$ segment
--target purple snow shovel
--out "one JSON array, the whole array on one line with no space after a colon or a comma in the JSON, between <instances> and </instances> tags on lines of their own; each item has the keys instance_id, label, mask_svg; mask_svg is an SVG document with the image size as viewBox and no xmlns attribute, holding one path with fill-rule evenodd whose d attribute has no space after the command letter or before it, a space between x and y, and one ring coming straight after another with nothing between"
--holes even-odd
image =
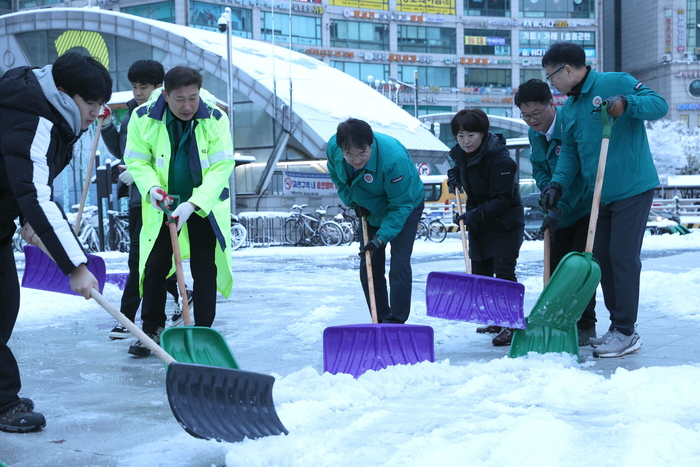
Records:
<instances>
[{"instance_id":1,"label":"purple snow shovel","mask_svg":"<svg viewBox=\"0 0 700 467\"><path fill-rule=\"evenodd\" d=\"M366 264L372 324L331 326L325 329L323 335L324 371L332 374L347 373L356 378L369 370L379 370L391 365L404 364L413 364L423 361L434 362L434 332L430 326L401 324L378 324L370 251L366 253ZM364 216L362 221L364 244L368 243L367 222Z\"/></svg>"},{"instance_id":2,"label":"purple snow shovel","mask_svg":"<svg viewBox=\"0 0 700 467\"><path fill-rule=\"evenodd\" d=\"M25 260L25 268L22 280L22 287L76 295L70 288L70 280L69 276L64 275L53 260L42 251L39 247L29 244L24 246ZM106 279L106 268L104 260L100 256L87 254L89 261L87 265L88 269L97 278L100 288L102 293Z\"/></svg>"},{"instance_id":3,"label":"purple snow shovel","mask_svg":"<svg viewBox=\"0 0 700 467\"><path fill-rule=\"evenodd\" d=\"M372 270L372 261L369 251L366 252L367 282L369 290L370 311L372 315L372 324L353 324L327 327L323 332L323 370L332 374L347 373L356 378L368 370L380 370L391 365L410 365L424 361L435 362L435 350L433 328L414 324L379 324L377 317L377 305L374 295L374 284ZM367 219L362 217L362 231L365 244L369 241L367 230Z\"/></svg>"},{"instance_id":4,"label":"purple snow shovel","mask_svg":"<svg viewBox=\"0 0 700 467\"><path fill-rule=\"evenodd\" d=\"M460 219L459 224L467 273L447 272L432 272L428 275L426 287L426 304L428 316L511 328L522 329L526 327L523 308L524 292L524 285L519 283L496 278L471 274L469 255L464 223ZM455 191L458 214L462 215L462 206L459 187Z\"/></svg>"}]
</instances>

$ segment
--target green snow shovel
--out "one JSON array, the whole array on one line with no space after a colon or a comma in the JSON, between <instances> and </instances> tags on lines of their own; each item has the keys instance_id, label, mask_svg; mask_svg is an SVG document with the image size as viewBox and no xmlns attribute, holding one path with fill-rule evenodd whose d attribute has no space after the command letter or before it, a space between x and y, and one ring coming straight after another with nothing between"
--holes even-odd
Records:
<instances>
[{"instance_id":1,"label":"green snow shovel","mask_svg":"<svg viewBox=\"0 0 700 467\"><path fill-rule=\"evenodd\" d=\"M592 254L611 131L615 119L607 116L607 100L600 107L603 127L602 140L586 245L584 253L573 252L566 255L561 261L545 286L532 311L526 319L527 326L525 330L515 329L508 357L514 358L526 355L530 350L538 353L557 352L566 352L579 356L577 323L586 307L595 293L601 277L600 266Z\"/></svg>"},{"instance_id":2,"label":"green snow shovel","mask_svg":"<svg viewBox=\"0 0 700 467\"><path fill-rule=\"evenodd\" d=\"M227 342L221 333L209 327L192 326L191 322L180 249L178 237L176 220L170 218L171 211L164 203L159 204L167 215L173 253L176 269L177 282L182 304L182 311L184 326L167 328L160 336L160 345L164 349L179 362L237 369L240 368Z\"/></svg>"}]
</instances>

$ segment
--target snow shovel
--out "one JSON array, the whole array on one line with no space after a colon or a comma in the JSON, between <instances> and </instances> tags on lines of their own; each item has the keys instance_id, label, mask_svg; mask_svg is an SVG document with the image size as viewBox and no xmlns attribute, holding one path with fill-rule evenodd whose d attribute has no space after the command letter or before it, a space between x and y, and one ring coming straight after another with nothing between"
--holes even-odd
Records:
<instances>
[{"instance_id":1,"label":"snow shovel","mask_svg":"<svg viewBox=\"0 0 700 467\"><path fill-rule=\"evenodd\" d=\"M275 380L273 376L235 369L191 364L177 361L115 307L94 288L90 294L104 309L162 360L166 367L166 386L169 403L175 417L184 430L194 437L227 442L242 442L246 437L252 439L289 433L277 416L272 396L272 389ZM31 241L50 256L39 238L35 236Z\"/></svg>"},{"instance_id":2,"label":"snow shovel","mask_svg":"<svg viewBox=\"0 0 700 467\"><path fill-rule=\"evenodd\" d=\"M67 294L78 295L70 288L70 278L63 273L53 260L38 247L30 244L23 246L25 257L25 267L22 279L22 287ZM104 260L100 256L88 254L88 262L87 267L99 282L100 292L104 289L104 285L106 281L106 268ZM39 237L35 235L38 240Z\"/></svg>"},{"instance_id":3,"label":"snow shovel","mask_svg":"<svg viewBox=\"0 0 700 467\"><path fill-rule=\"evenodd\" d=\"M434 362L434 332L431 326L400 324L378 323L370 252L366 252L366 266L372 324L358 325L346 325L327 327L323 332L324 371L332 374L347 373L356 378L369 370L380 370L392 365L405 364L413 364L423 361ZM363 216L362 221L364 244L368 244L367 219Z\"/></svg>"},{"instance_id":4,"label":"snow shovel","mask_svg":"<svg viewBox=\"0 0 700 467\"><path fill-rule=\"evenodd\" d=\"M601 277L600 266L592 254L603 184L610 136L615 119L609 119L607 112L607 100L601 104L601 115L603 127L602 141L594 191L586 245L583 253L571 252L562 259L544 288L527 319L527 328L523 330L515 330L508 356L514 358L525 355L531 351L539 353L556 352L566 352L578 356L579 352L577 323L586 307L595 293Z\"/></svg>"},{"instance_id":5,"label":"snow shovel","mask_svg":"<svg viewBox=\"0 0 700 467\"><path fill-rule=\"evenodd\" d=\"M426 301L427 315L435 317L518 329L526 327L523 308L524 294L524 285L519 283L496 278L471 274L471 268L464 222L460 219L459 224L467 273L445 272L430 272L427 279L426 290ZM459 187L455 191L458 214L462 215L462 206Z\"/></svg>"},{"instance_id":6,"label":"snow shovel","mask_svg":"<svg viewBox=\"0 0 700 467\"><path fill-rule=\"evenodd\" d=\"M208 327L196 327L191 325L188 299L186 291L182 261L177 230L177 221L170 218L171 211L164 203L159 204L167 215L173 253L175 261L178 287L182 304L183 327L172 327L165 330L160 337L160 345L179 362L193 363L197 364L238 369L240 368L224 337L220 332Z\"/></svg>"}]
</instances>

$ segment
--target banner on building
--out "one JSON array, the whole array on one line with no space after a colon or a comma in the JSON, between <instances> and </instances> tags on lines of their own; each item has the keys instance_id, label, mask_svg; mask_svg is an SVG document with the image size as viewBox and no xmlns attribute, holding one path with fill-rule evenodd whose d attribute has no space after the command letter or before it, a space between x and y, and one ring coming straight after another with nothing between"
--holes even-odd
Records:
<instances>
[{"instance_id":1,"label":"banner on building","mask_svg":"<svg viewBox=\"0 0 700 467\"><path fill-rule=\"evenodd\" d=\"M337 189L331 179L329 174L315 173L287 172L283 172L283 196L295 196L299 195L308 196L332 196L337 193Z\"/></svg>"}]
</instances>

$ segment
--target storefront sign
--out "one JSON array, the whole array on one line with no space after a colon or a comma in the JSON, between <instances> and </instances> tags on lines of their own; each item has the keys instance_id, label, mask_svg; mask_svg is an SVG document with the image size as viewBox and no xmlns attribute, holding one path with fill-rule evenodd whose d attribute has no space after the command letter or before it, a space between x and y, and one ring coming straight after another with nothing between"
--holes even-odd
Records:
<instances>
[{"instance_id":1,"label":"storefront sign","mask_svg":"<svg viewBox=\"0 0 700 467\"><path fill-rule=\"evenodd\" d=\"M686 43L686 33L685 10L680 10L680 8L677 12L678 24L677 23L678 35L678 44L677 48L678 52L684 52Z\"/></svg>"},{"instance_id":2,"label":"storefront sign","mask_svg":"<svg viewBox=\"0 0 700 467\"><path fill-rule=\"evenodd\" d=\"M355 57L355 53L351 51L346 51L326 49L309 48L303 49L297 48L296 50L302 53L309 55L314 55L334 57L340 57L353 58Z\"/></svg>"},{"instance_id":3,"label":"storefront sign","mask_svg":"<svg viewBox=\"0 0 700 467\"><path fill-rule=\"evenodd\" d=\"M672 50L672 10L668 9L669 10L665 10L665 47L664 51L669 54Z\"/></svg>"},{"instance_id":4,"label":"storefront sign","mask_svg":"<svg viewBox=\"0 0 700 467\"><path fill-rule=\"evenodd\" d=\"M399 54L381 53L365 52L362 56L364 60L371 61L396 61L418 63L424 63L428 64L433 62L432 56L425 56L407 55Z\"/></svg>"},{"instance_id":5,"label":"storefront sign","mask_svg":"<svg viewBox=\"0 0 700 467\"><path fill-rule=\"evenodd\" d=\"M692 70L688 71L680 71L676 74L672 76L680 78L700 78L700 70Z\"/></svg>"},{"instance_id":6,"label":"storefront sign","mask_svg":"<svg viewBox=\"0 0 700 467\"><path fill-rule=\"evenodd\" d=\"M680 104L677 106L678 110L684 111L685 110L700 110L700 104L694 103L689 103L687 104Z\"/></svg>"},{"instance_id":7,"label":"storefront sign","mask_svg":"<svg viewBox=\"0 0 700 467\"><path fill-rule=\"evenodd\" d=\"M332 196L337 193L337 189L331 180L330 174L291 172L283 172L283 196L309 195L318 196Z\"/></svg>"}]
</instances>

